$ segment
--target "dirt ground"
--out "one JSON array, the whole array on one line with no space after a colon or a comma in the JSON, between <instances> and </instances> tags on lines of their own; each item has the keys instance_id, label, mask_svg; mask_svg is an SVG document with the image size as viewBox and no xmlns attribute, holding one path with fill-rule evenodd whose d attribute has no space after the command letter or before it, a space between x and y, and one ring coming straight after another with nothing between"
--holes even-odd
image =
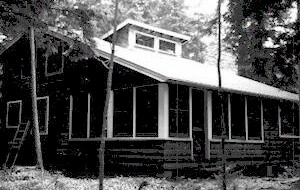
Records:
<instances>
[{"instance_id":1,"label":"dirt ground","mask_svg":"<svg viewBox=\"0 0 300 190\"><path fill-rule=\"evenodd\" d=\"M98 190L98 179L78 178L73 178L67 177L62 174L57 172L51 173L46 171L42 172L32 167L17 167L13 170L0 170L0 190ZM109 190L171 190L216 190L220 189L220 184L221 180L217 177L214 179L185 179L183 178L172 181L160 178L142 177L121 177L106 178L104 182L104 189ZM282 190L286 189L291 190L300 190L300 178L295 176L290 176L288 177L284 176L273 178L264 178L239 176L228 180L228 189L235 190Z\"/></svg>"}]
</instances>

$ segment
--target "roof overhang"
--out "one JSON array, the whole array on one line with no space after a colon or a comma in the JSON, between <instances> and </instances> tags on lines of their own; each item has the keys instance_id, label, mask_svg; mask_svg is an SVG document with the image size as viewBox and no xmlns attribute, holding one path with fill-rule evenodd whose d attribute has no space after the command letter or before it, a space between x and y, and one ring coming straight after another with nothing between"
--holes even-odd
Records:
<instances>
[{"instance_id":1,"label":"roof overhang","mask_svg":"<svg viewBox=\"0 0 300 190\"><path fill-rule=\"evenodd\" d=\"M186 35L181 34L171 31L156 27L152 26L148 24L142 23L131 19L127 19L118 25L116 29L117 31L129 25L137 26L148 30L156 32L173 37L178 39L183 43L187 43L185 42L190 41L191 37ZM113 34L113 29L112 29L106 33L102 36L101 35L101 39L105 39L109 37Z\"/></svg>"}]
</instances>

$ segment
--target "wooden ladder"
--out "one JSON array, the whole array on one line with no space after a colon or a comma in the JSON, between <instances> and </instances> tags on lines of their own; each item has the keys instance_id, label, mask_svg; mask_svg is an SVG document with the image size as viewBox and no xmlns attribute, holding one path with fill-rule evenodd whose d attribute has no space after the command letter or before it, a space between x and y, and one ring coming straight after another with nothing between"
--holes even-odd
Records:
<instances>
[{"instance_id":1,"label":"wooden ladder","mask_svg":"<svg viewBox=\"0 0 300 190\"><path fill-rule=\"evenodd\" d=\"M28 123L20 123L20 124L17 129L14 136L13 141L9 142L10 146L11 145L8 153L6 158L5 165L4 163L5 168L10 168L14 166L18 156L19 152L27 134L30 125L30 121L26 122Z\"/></svg>"}]
</instances>

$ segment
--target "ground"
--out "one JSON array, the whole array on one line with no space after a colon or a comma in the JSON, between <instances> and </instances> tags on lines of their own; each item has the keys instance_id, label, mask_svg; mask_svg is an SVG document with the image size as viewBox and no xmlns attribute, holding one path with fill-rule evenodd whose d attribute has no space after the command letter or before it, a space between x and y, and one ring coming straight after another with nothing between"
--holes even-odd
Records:
<instances>
[{"instance_id":1,"label":"ground","mask_svg":"<svg viewBox=\"0 0 300 190\"><path fill-rule=\"evenodd\" d=\"M98 179L69 178L58 172L48 172L46 171L42 172L32 167L16 167L13 171L3 170L0 171L0 190L76 190L98 190ZM213 180L212 178L206 179L186 179L182 178L175 180L170 180L146 177L122 177L106 178L104 182L104 189L109 190L138 190L139 188L142 190L173 190L218 190L219 189L220 180L217 175ZM238 190L282 190L286 189L291 190L300 190L300 177L281 175L280 177L272 178L264 178L240 176L230 179L228 184L229 188L227 189Z\"/></svg>"}]
</instances>

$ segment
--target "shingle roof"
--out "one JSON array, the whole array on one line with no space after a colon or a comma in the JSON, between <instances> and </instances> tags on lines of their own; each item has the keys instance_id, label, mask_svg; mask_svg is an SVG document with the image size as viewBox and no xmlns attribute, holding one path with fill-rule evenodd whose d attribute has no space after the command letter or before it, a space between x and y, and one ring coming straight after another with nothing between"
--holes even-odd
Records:
<instances>
[{"instance_id":1,"label":"shingle roof","mask_svg":"<svg viewBox=\"0 0 300 190\"><path fill-rule=\"evenodd\" d=\"M116 46L115 55L115 62L141 73L163 82L178 82L197 87L202 87L214 89L218 88L218 79L217 68L213 66L204 64L191 60L169 55L167 55L160 53L155 53L151 51L144 50L123 48L119 46ZM222 80L222 87L224 90L234 92L246 94L251 94L255 95L295 101L299 99L297 94L292 93L243 77L239 76L233 72L228 70L221 70ZM111 52L111 43L105 41L98 38L94 38L96 45L96 49L95 53L100 56L108 57Z\"/></svg>"}]
</instances>

